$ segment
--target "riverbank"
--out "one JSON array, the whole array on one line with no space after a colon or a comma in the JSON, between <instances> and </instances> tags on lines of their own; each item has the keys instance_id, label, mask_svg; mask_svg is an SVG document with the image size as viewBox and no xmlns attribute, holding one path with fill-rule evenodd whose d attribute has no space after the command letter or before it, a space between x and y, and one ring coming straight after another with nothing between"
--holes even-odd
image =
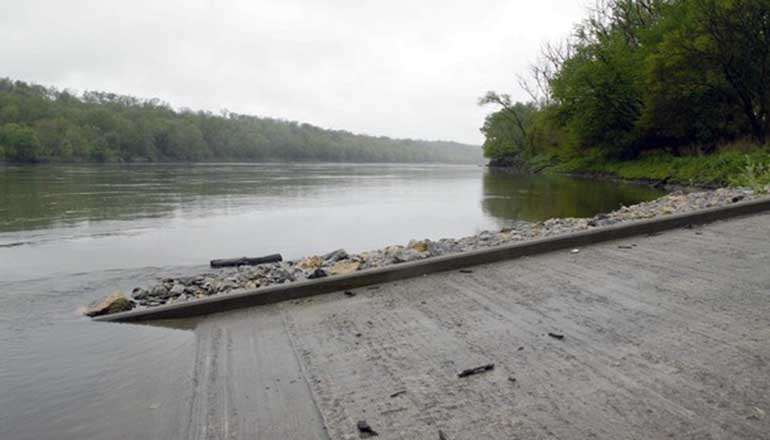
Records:
<instances>
[{"instance_id":1,"label":"riverbank","mask_svg":"<svg viewBox=\"0 0 770 440\"><path fill-rule=\"evenodd\" d=\"M600 214L590 218L555 218L540 222L519 222L512 228L507 228L497 231L484 231L475 235L457 239L445 238L438 240L412 240L405 245L396 245L371 251L351 254L341 249L322 255L309 256L301 259L250 267L244 266L233 269L216 270L189 277L159 279L156 284L133 289L131 296L138 306L150 307L281 284L343 274L444 255L464 252L512 243L570 233L632 221L726 205L756 198L762 195L761 191L743 187L684 193L676 192L652 201L625 207L606 214Z\"/></svg>"},{"instance_id":2,"label":"riverbank","mask_svg":"<svg viewBox=\"0 0 770 440\"><path fill-rule=\"evenodd\" d=\"M765 148L754 148L744 152L739 149L722 151L707 155L693 155L675 156L668 153L660 152L625 161L611 160L588 156L557 163L536 163L538 171L544 174L557 174L588 177L617 179L662 187L668 185L673 187L680 186L715 188L731 185L755 187L770 184L770 152Z\"/></svg>"}]
</instances>

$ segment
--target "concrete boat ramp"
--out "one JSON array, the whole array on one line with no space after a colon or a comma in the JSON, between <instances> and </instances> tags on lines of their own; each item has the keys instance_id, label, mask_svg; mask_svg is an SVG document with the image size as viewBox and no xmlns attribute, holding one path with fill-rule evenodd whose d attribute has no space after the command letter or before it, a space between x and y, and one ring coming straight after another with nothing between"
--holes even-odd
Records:
<instances>
[{"instance_id":1,"label":"concrete boat ramp","mask_svg":"<svg viewBox=\"0 0 770 440\"><path fill-rule=\"evenodd\" d=\"M588 246L575 253L568 249L365 287L331 293L181 321L166 322L162 325L191 325L196 336L191 398L179 401L174 426L164 430L185 439L362 439L356 422L364 420L384 439L770 439L770 214L760 214ZM460 371L494 363L494 369L459 378Z\"/></svg>"}]
</instances>

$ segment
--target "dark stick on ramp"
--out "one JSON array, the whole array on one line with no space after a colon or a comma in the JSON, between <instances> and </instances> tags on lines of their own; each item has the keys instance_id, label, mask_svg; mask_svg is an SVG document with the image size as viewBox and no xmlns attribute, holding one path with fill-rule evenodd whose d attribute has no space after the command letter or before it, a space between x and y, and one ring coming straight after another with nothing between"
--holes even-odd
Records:
<instances>
[{"instance_id":1,"label":"dark stick on ramp","mask_svg":"<svg viewBox=\"0 0 770 440\"><path fill-rule=\"evenodd\" d=\"M473 375L482 373L488 371L493 370L496 364L487 364L477 367L463 370L457 375L461 378Z\"/></svg>"},{"instance_id":2,"label":"dark stick on ramp","mask_svg":"<svg viewBox=\"0 0 770 440\"><path fill-rule=\"evenodd\" d=\"M250 266L268 263L281 262L283 257L279 254L272 254L261 257L244 257L228 259L217 259L209 261L212 268L230 267L243 266L243 265Z\"/></svg>"}]
</instances>

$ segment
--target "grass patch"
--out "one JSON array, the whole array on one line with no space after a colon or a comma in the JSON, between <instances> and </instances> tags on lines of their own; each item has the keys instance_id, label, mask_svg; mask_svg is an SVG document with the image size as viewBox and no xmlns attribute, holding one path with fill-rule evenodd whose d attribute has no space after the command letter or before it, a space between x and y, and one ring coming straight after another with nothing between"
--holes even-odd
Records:
<instances>
[{"instance_id":1,"label":"grass patch","mask_svg":"<svg viewBox=\"0 0 770 440\"><path fill-rule=\"evenodd\" d=\"M729 185L758 187L770 184L770 152L766 147L747 152L732 148L726 148L712 154L706 155L675 156L669 153L659 152L642 156L634 160L627 161L609 160L593 155L572 159L547 168L543 171L550 174L559 174L576 173L609 175L624 179L638 179L665 180L670 183L694 185L724 186Z\"/></svg>"}]
</instances>

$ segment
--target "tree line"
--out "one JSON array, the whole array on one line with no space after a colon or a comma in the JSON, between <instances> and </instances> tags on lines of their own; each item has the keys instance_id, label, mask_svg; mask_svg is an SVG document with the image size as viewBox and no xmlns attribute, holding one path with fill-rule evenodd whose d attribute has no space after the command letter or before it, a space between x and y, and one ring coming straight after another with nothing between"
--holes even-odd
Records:
<instances>
[{"instance_id":1,"label":"tree line","mask_svg":"<svg viewBox=\"0 0 770 440\"><path fill-rule=\"evenodd\" d=\"M21 162L48 162L221 161L269 161L419 162L478 163L482 157L478 147L443 141L428 141L367 136L339 130L329 130L298 122L244 115L223 111L220 115L202 111L176 110L157 99L144 99L102 92L88 91L81 94L9 79L0 79L0 161Z\"/></svg>"},{"instance_id":2,"label":"tree line","mask_svg":"<svg viewBox=\"0 0 770 440\"><path fill-rule=\"evenodd\" d=\"M603 160L623 161L661 152L675 156L698 154L707 155L730 143L741 143L762 146L767 143L770 130L770 0L604 0L598 2L564 42L546 44L529 72L519 76L519 84L530 98L525 102L514 102L509 95L490 92L480 99L480 104L496 104L500 109L487 116L483 127L485 156L500 164L532 168L588 156Z\"/></svg>"}]
</instances>

